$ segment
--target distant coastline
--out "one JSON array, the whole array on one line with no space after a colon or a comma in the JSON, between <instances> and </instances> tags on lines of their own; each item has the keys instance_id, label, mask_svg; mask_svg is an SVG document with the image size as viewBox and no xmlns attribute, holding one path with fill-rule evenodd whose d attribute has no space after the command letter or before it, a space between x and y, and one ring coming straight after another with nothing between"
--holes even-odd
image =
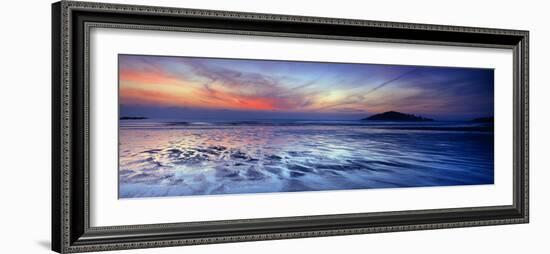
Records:
<instances>
[{"instance_id":1,"label":"distant coastline","mask_svg":"<svg viewBox=\"0 0 550 254\"><path fill-rule=\"evenodd\" d=\"M127 116L120 117L120 120L144 120L149 118L146 117L136 117L128 116Z\"/></svg>"},{"instance_id":2,"label":"distant coastline","mask_svg":"<svg viewBox=\"0 0 550 254\"><path fill-rule=\"evenodd\" d=\"M251 119L241 120L216 120L212 121L212 119L204 120L203 119L199 120L180 121L175 119L159 119L153 118L152 120L163 122L165 122L171 125L193 125L205 123L223 123L232 125L251 124L251 125L258 124L262 124L273 121L281 124L295 122L301 122L304 124L314 124L318 122L324 122L325 124L333 122L336 124L341 124L346 122L351 123L355 121L360 122L372 121L381 122L441 122L439 121L450 122L447 120L437 120L418 115L411 114L394 111L388 111L383 113L375 114L371 116L360 119L349 119L345 120L333 119L258 119L249 120ZM453 120L456 122L464 122L489 124L494 123L494 117L482 117L460 120ZM119 120L147 120L151 118L142 116L121 116Z\"/></svg>"},{"instance_id":3,"label":"distant coastline","mask_svg":"<svg viewBox=\"0 0 550 254\"><path fill-rule=\"evenodd\" d=\"M484 123L494 123L494 117L483 117L479 118L476 118L470 121L473 121L471 122Z\"/></svg>"}]
</instances>

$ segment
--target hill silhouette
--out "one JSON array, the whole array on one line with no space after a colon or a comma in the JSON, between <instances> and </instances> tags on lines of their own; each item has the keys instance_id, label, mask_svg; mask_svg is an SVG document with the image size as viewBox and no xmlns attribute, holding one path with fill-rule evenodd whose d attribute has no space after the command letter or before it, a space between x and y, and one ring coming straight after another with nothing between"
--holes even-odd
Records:
<instances>
[{"instance_id":1,"label":"hill silhouette","mask_svg":"<svg viewBox=\"0 0 550 254\"><path fill-rule=\"evenodd\" d=\"M428 118L411 114L409 114L393 111L389 111L382 113L373 115L369 117L360 120L367 120L386 121L435 121L432 119Z\"/></svg>"}]
</instances>

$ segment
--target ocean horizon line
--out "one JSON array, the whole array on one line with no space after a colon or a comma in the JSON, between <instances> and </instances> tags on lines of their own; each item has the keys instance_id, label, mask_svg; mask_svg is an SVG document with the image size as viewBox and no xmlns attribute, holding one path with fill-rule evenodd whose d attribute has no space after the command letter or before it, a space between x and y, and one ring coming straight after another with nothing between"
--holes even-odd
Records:
<instances>
[{"instance_id":1,"label":"ocean horizon line","mask_svg":"<svg viewBox=\"0 0 550 254\"><path fill-rule=\"evenodd\" d=\"M274 121L283 122L281 121L298 122L302 121L321 122L325 121L328 122L395 122L406 123L423 122L419 121L381 120L355 119L314 119L298 118L294 119L292 118L288 119L282 118L256 118L234 119L209 119L187 118L165 118L143 117L134 117L137 119L128 119L125 117L119 117L119 120L126 121L153 121L166 122L170 121L179 122L239 122L265 122ZM437 119L432 119L434 120L430 122L473 122L474 118L469 119L457 119L449 120L445 119L441 120Z\"/></svg>"}]
</instances>

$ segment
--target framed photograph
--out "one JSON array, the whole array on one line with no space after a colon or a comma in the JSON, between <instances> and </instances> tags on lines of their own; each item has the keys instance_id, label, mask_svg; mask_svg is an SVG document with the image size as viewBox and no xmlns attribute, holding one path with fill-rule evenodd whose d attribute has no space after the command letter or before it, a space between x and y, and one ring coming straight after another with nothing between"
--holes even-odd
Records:
<instances>
[{"instance_id":1,"label":"framed photograph","mask_svg":"<svg viewBox=\"0 0 550 254\"><path fill-rule=\"evenodd\" d=\"M218 11L63 1L52 5L52 250L64 253L355 234L523 223L528 223L529 186L528 181L528 31Z\"/></svg>"}]
</instances>

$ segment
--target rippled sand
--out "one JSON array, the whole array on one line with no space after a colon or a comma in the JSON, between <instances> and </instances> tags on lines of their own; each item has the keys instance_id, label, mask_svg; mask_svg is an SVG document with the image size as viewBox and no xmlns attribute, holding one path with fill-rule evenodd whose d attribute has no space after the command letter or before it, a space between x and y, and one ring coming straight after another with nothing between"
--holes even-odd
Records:
<instances>
[{"instance_id":1,"label":"rippled sand","mask_svg":"<svg viewBox=\"0 0 550 254\"><path fill-rule=\"evenodd\" d=\"M119 176L119 198L223 194L355 189L486 184L493 184L493 131L481 131L476 127L461 128L417 127L350 125L317 125L313 124L281 126L273 125L224 125L147 126L120 127L119 154L120 159Z\"/></svg>"}]
</instances>

